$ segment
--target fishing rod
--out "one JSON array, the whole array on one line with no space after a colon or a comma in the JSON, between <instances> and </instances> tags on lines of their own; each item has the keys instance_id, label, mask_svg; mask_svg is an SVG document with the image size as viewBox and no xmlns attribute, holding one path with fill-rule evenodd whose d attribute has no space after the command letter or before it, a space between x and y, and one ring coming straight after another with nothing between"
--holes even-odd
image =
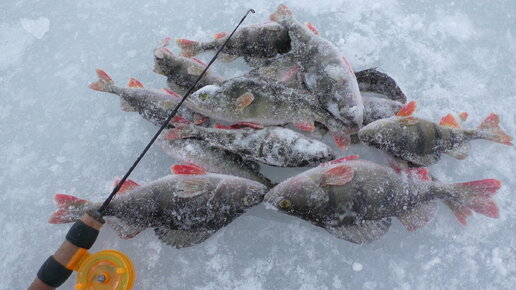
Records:
<instances>
[{"instance_id":1,"label":"fishing rod","mask_svg":"<svg viewBox=\"0 0 516 290\"><path fill-rule=\"evenodd\" d=\"M105 222L103 216L110 202L159 136L176 114L178 110L213 63L236 31L250 13L255 13L254 9L249 9L232 32L207 65L194 83L184 95L163 124L152 138L138 157L98 210L90 210L83 215L80 220L74 223L66 235L66 239L54 254L45 261L37 273L37 277L27 289L32 290L46 290L54 289L60 286L67 280L74 270L79 271L78 282L75 289L84 289L92 287L91 280L100 287L112 286L113 289L131 289L134 283L134 270L131 262L124 254L112 250L102 251L92 255L86 251L91 248L98 237L99 231Z\"/></svg>"}]
</instances>

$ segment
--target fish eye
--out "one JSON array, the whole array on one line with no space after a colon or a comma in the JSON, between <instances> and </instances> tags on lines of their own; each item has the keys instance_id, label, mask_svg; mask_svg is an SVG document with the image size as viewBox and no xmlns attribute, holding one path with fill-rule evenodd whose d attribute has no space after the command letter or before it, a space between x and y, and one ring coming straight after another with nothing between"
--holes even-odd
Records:
<instances>
[{"instance_id":1,"label":"fish eye","mask_svg":"<svg viewBox=\"0 0 516 290\"><path fill-rule=\"evenodd\" d=\"M286 209L290 207L292 203L291 202L289 199L283 199L279 204L280 207L284 209Z\"/></svg>"},{"instance_id":2,"label":"fish eye","mask_svg":"<svg viewBox=\"0 0 516 290\"><path fill-rule=\"evenodd\" d=\"M245 196L243 199L243 202L245 206L249 206L253 204L254 202L253 203L253 198L249 196Z\"/></svg>"},{"instance_id":3,"label":"fish eye","mask_svg":"<svg viewBox=\"0 0 516 290\"><path fill-rule=\"evenodd\" d=\"M208 93L204 92L203 92L199 94L200 99L204 101L205 100L208 98Z\"/></svg>"}]
</instances>

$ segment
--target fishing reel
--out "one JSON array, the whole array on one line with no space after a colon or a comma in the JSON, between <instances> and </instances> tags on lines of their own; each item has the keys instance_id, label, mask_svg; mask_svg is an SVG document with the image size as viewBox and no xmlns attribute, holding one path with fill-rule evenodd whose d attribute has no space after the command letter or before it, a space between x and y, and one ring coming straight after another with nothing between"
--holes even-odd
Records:
<instances>
[{"instance_id":1,"label":"fishing reel","mask_svg":"<svg viewBox=\"0 0 516 290\"><path fill-rule=\"evenodd\" d=\"M92 289L107 290L113 290L111 289L121 290L132 289L135 279L135 272L133 264L127 256L119 251L111 250L104 250L93 254L90 254L86 251L74 270L78 272L75 289L80 290Z\"/></svg>"},{"instance_id":2,"label":"fishing reel","mask_svg":"<svg viewBox=\"0 0 516 290\"><path fill-rule=\"evenodd\" d=\"M113 250L105 250L92 254L88 252L97 238L100 229L105 222L98 211L89 211L82 216L80 220L76 221L66 235L66 239L61 245L56 252L45 261L38 272L37 277L29 287L28 290L46 290L55 289L62 285L70 276L74 270L78 273L75 289L79 290L92 289L110 290L114 289L119 290L129 290L134 286L135 278L135 270L133 265L129 258L123 253Z\"/></svg>"}]
</instances>

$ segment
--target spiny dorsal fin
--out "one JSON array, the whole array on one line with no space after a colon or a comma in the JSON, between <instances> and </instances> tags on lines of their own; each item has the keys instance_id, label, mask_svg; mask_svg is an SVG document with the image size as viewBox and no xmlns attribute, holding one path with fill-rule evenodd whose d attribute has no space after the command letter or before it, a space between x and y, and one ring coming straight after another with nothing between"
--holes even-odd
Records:
<instances>
[{"instance_id":1,"label":"spiny dorsal fin","mask_svg":"<svg viewBox=\"0 0 516 290\"><path fill-rule=\"evenodd\" d=\"M317 28L310 22L306 22L306 27L315 35L319 35L319 32Z\"/></svg>"},{"instance_id":2,"label":"spiny dorsal fin","mask_svg":"<svg viewBox=\"0 0 516 290\"><path fill-rule=\"evenodd\" d=\"M121 195L140 186L139 184L134 181L130 179L127 179L120 188L118 192L117 191L117 195ZM114 185L116 186L114 187L118 186L118 185L120 181L119 179L115 179Z\"/></svg>"},{"instance_id":3,"label":"spiny dorsal fin","mask_svg":"<svg viewBox=\"0 0 516 290\"><path fill-rule=\"evenodd\" d=\"M220 32L213 35L214 40L215 39L220 39L225 37L225 35L226 37L228 33L226 32Z\"/></svg>"},{"instance_id":4,"label":"spiny dorsal fin","mask_svg":"<svg viewBox=\"0 0 516 290\"><path fill-rule=\"evenodd\" d=\"M459 118L460 118L462 122L466 121L469 115L467 112L462 112L459 114Z\"/></svg>"},{"instance_id":5,"label":"spiny dorsal fin","mask_svg":"<svg viewBox=\"0 0 516 290\"><path fill-rule=\"evenodd\" d=\"M460 128L460 125L454 117L450 114L449 114L445 116L440 120L439 125L454 128Z\"/></svg>"},{"instance_id":6,"label":"spiny dorsal fin","mask_svg":"<svg viewBox=\"0 0 516 290\"><path fill-rule=\"evenodd\" d=\"M130 79L128 83L128 87L133 88L143 88L143 85L138 80L134 78L130 78Z\"/></svg>"},{"instance_id":7,"label":"spiny dorsal fin","mask_svg":"<svg viewBox=\"0 0 516 290\"><path fill-rule=\"evenodd\" d=\"M321 164L321 166L326 167L336 164L343 163L347 161L350 161L359 159L359 155L349 155L351 156L347 156L334 160L324 163Z\"/></svg>"},{"instance_id":8,"label":"spiny dorsal fin","mask_svg":"<svg viewBox=\"0 0 516 290\"><path fill-rule=\"evenodd\" d=\"M172 174L187 175L201 175L206 174L206 170L203 168L197 165L193 164L177 164L170 167Z\"/></svg>"}]
</instances>

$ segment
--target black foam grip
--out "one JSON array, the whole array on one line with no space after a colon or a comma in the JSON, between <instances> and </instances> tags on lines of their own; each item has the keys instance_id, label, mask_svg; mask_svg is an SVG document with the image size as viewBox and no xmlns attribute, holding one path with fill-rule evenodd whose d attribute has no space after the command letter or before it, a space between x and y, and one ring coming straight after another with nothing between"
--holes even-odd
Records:
<instances>
[{"instance_id":1,"label":"black foam grip","mask_svg":"<svg viewBox=\"0 0 516 290\"><path fill-rule=\"evenodd\" d=\"M90 249L96 240L99 233L99 231L91 227L80 220L74 223L74 224L68 232L66 236L66 240L78 247L86 249Z\"/></svg>"},{"instance_id":2,"label":"black foam grip","mask_svg":"<svg viewBox=\"0 0 516 290\"><path fill-rule=\"evenodd\" d=\"M43 264L38 271L37 276L40 280L46 284L51 287L55 287L56 288L62 285L69 277L73 271L68 269L55 260L53 256L50 256Z\"/></svg>"}]
</instances>

